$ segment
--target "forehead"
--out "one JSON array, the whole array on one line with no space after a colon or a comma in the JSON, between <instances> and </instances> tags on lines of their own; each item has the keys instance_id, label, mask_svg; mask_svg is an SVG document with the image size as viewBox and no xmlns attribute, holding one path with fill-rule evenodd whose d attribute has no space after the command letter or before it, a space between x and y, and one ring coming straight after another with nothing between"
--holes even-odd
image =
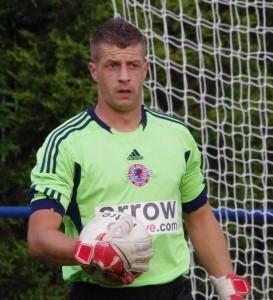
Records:
<instances>
[{"instance_id":1,"label":"forehead","mask_svg":"<svg viewBox=\"0 0 273 300\"><path fill-rule=\"evenodd\" d=\"M106 61L109 60L144 60L144 50L142 45L140 44L132 45L125 48L124 49L120 48L115 45L105 44L101 44L100 47L100 60Z\"/></svg>"}]
</instances>

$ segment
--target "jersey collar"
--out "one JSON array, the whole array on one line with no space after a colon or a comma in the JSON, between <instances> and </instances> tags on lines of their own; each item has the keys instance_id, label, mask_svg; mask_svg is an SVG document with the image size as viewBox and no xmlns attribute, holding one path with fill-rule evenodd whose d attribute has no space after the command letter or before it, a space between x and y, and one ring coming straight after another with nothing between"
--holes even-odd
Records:
<instances>
[{"instance_id":1,"label":"jersey collar","mask_svg":"<svg viewBox=\"0 0 273 300\"><path fill-rule=\"evenodd\" d=\"M95 122L100 126L111 133L111 127L110 127L105 123L96 115L95 110L96 104L89 109L88 108L88 113ZM144 130L147 124L147 119L145 107L146 106L142 105L141 110L141 120L140 124L143 126L143 130Z\"/></svg>"}]
</instances>

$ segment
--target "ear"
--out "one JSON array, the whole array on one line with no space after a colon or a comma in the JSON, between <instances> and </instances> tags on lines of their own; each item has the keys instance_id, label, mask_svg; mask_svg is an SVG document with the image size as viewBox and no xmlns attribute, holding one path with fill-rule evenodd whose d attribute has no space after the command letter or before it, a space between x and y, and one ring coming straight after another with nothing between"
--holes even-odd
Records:
<instances>
[{"instance_id":1,"label":"ear","mask_svg":"<svg viewBox=\"0 0 273 300\"><path fill-rule=\"evenodd\" d=\"M146 77L148 71L150 66L150 62L147 60L145 60L144 65L144 75L145 73L144 77Z\"/></svg>"},{"instance_id":2,"label":"ear","mask_svg":"<svg viewBox=\"0 0 273 300\"><path fill-rule=\"evenodd\" d=\"M97 74L96 65L94 63L90 62L89 64L88 62L88 68L91 76L94 81L96 82L98 81Z\"/></svg>"}]
</instances>

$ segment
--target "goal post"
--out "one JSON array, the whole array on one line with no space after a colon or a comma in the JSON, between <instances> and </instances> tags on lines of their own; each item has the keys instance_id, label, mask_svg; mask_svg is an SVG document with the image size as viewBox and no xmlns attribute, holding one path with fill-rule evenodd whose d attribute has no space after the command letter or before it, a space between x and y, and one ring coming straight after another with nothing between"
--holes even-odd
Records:
<instances>
[{"instance_id":1,"label":"goal post","mask_svg":"<svg viewBox=\"0 0 273 300\"><path fill-rule=\"evenodd\" d=\"M222 212L219 216L221 226L226 236L236 273L248 277L253 288L251 299L273 299L273 224L272 220L273 196L273 2L262 0L231 1L227 0L178 0L174 1L160 0L122 0L112 0L115 15L119 15L139 28L147 38L147 58L150 62L150 68L144 91L144 102L151 107L181 117L187 123L199 146L203 157L203 169L206 179L207 191L212 207ZM217 299L204 270L198 263L191 246L192 263L189 275L195 299ZM228 216L234 211L233 218Z\"/></svg>"}]
</instances>

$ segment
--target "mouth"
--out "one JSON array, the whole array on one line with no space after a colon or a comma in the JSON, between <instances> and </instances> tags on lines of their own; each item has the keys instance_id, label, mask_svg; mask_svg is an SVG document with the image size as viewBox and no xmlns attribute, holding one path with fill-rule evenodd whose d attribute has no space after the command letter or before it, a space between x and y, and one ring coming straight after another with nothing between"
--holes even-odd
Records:
<instances>
[{"instance_id":1,"label":"mouth","mask_svg":"<svg viewBox=\"0 0 273 300\"><path fill-rule=\"evenodd\" d=\"M120 89L119 91L118 89L118 94L122 96L128 96L133 92L129 89Z\"/></svg>"}]
</instances>

